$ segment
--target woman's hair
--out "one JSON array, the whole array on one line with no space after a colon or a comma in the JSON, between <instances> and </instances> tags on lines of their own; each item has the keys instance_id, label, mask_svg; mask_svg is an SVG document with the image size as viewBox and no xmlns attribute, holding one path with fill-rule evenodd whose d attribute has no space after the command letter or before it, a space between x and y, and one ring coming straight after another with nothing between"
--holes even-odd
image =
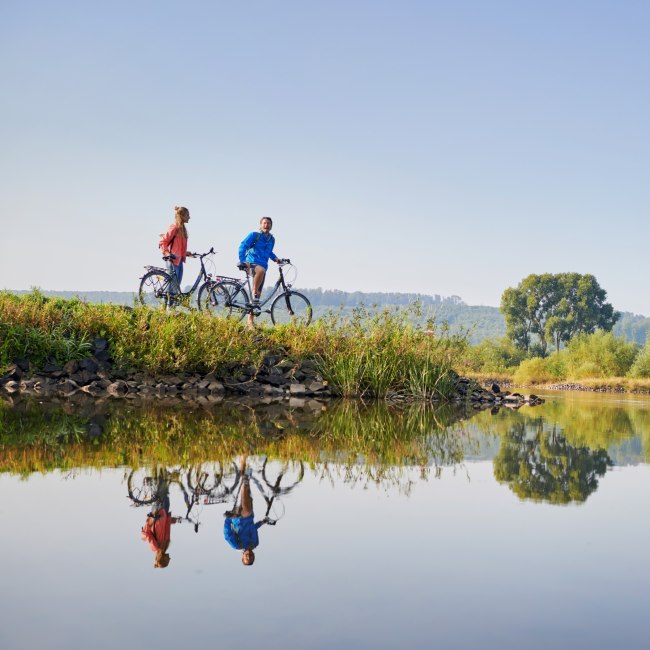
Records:
<instances>
[{"instance_id":1,"label":"woman's hair","mask_svg":"<svg viewBox=\"0 0 650 650\"><path fill-rule=\"evenodd\" d=\"M185 207L175 206L175 221L176 225L180 232L182 236L186 239L188 238L188 234L183 218L189 217L189 210Z\"/></svg>"}]
</instances>

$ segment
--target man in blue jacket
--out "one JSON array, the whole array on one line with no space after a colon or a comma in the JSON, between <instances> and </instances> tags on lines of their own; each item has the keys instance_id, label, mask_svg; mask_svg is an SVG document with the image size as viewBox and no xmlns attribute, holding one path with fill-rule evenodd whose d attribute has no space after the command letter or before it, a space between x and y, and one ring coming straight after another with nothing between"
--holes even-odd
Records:
<instances>
[{"instance_id":1,"label":"man in blue jacket","mask_svg":"<svg viewBox=\"0 0 650 650\"><path fill-rule=\"evenodd\" d=\"M271 217L262 217L260 221L260 230L249 233L239 246L239 258L240 264L246 264L253 279L253 289L252 301L255 306L259 301L263 287L269 258L279 264L280 260L273 251L275 240L271 233L272 221ZM252 325L254 318L250 313L247 321Z\"/></svg>"},{"instance_id":2,"label":"man in blue jacket","mask_svg":"<svg viewBox=\"0 0 650 650\"><path fill-rule=\"evenodd\" d=\"M239 505L235 505L234 509L225 513L226 517L224 524L224 537L231 547L242 551L242 563L247 566L252 565L255 559L254 550L259 544L258 528L268 521L266 517L258 522L254 522L253 503L248 474L246 470L246 455L240 461L240 470L242 477L241 500Z\"/></svg>"}]
</instances>

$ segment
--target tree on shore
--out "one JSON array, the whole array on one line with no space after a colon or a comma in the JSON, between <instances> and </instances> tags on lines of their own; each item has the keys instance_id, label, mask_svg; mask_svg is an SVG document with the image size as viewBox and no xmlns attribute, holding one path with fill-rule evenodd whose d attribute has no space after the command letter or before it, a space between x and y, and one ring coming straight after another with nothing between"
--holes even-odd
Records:
<instances>
[{"instance_id":1,"label":"tree on shore","mask_svg":"<svg viewBox=\"0 0 650 650\"><path fill-rule=\"evenodd\" d=\"M593 274L561 273L555 274L529 275L521 281L517 287L506 289L502 295L500 308L506 321L507 335L517 347L529 352L534 350L542 356L546 356L549 344L554 344L557 351L577 334L589 334L599 329L610 331L620 316L606 300L607 294L600 286Z\"/></svg>"}]
</instances>

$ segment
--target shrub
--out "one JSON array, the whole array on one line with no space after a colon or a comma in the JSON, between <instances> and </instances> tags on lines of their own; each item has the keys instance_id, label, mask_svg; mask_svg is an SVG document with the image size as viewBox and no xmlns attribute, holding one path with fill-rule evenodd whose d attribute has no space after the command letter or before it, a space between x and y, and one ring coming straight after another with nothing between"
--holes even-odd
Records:
<instances>
[{"instance_id":1,"label":"shrub","mask_svg":"<svg viewBox=\"0 0 650 650\"><path fill-rule=\"evenodd\" d=\"M635 378L650 378L650 335L649 335L644 346L642 347L629 371L628 376Z\"/></svg>"},{"instance_id":2,"label":"shrub","mask_svg":"<svg viewBox=\"0 0 650 650\"><path fill-rule=\"evenodd\" d=\"M565 351L565 359L567 375L575 379L592 378L617 377L625 376L630 369L637 354L638 345L617 337L611 332L599 330L591 334L584 334L574 337L569 343Z\"/></svg>"},{"instance_id":3,"label":"shrub","mask_svg":"<svg viewBox=\"0 0 650 650\"><path fill-rule=\"evenodd\" d=\"M554 376L549 369L547 363L547 359L539 357L533 357L522 362L515 372L513 378L514 382L518 384L531 384L546 383L554 380Z\"/></svg>"},{"instance_id":4,"label":"shrub","mask_svg":"<svg viewBox=\"0 0 650 650\"><path fill-rule=\"evenodd\" d=\"M492 339L486 339L476 345L467 347L462 356L458 366L467 371L485 373L505 373L510 372L525 358L525 353L514 345L510 339L504 337L498 340Z\"/></svg>"}]
</instances>

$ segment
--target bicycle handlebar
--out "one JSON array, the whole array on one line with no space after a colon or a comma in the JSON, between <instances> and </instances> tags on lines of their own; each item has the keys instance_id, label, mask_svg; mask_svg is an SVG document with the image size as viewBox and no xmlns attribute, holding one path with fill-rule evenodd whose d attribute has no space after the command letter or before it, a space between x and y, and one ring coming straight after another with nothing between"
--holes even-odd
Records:
<instances>
[{"instance_id":1,"label":"bicycle handlebar","mask_svg":"<svg viewBox=\"0 0 650 650\"><path fill-rule=\"evenodd\" d=\"M237 264L237 268L242 271L246 270L251 267L251 263L246 263L248 262L241 263L241 262ZM281 265L291 264L291 260L288 258L278 258L278 263Z\"/></svg>"},{"instance_id":2,"label":"bicycle handlebar","mask_svg":"<svg viewBox=\"0 0 650 650\"><path fill-rule=\"evenodd\" d=\"M197 253L187 253L187 257L196 258L196 257L203 258L209 255L217 253L212 246L209 251L203 254ZM172 254L161 257L166 261L177 259L177 255Z\"/></svg>"}]
</instances>

